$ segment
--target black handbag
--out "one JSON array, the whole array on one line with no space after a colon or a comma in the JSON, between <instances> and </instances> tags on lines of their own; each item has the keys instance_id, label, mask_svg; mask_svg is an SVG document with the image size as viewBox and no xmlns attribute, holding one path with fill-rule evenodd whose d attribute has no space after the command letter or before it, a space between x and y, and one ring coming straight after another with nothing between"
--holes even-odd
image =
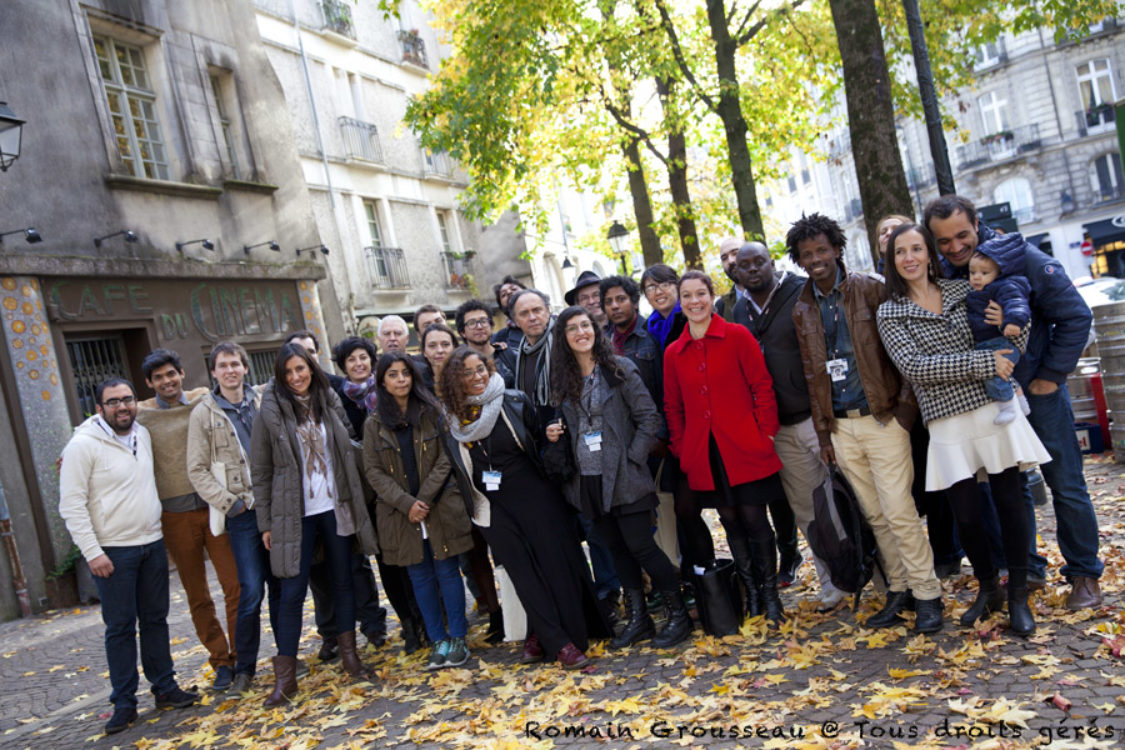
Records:
<instances>
[{"instance_id":1,"label":"black handbag","mask_svg":"<svg viewBox=\"0 0 1125 750\"><path fill-rule=\"evenodd\" d=\"M741 625L743 614L743 604L734 562L730 559L718 558L708 565L703 574L695 576L696 599L701 622L706 633L713 636L720 637L737 633Z\"/></svg>"},{"instance_id":2,"label":"black handbag","mask_svg":"<svg viewBox=\"0 0 1125 750\"><path fill-rule=\"evenodd\" d=\"M552 443L544 437L541 453L544 469L548 479L561 484L569 481L577 473L576 461L568 432L564 432L558 441Z\"/></svg>"}]
</instances>

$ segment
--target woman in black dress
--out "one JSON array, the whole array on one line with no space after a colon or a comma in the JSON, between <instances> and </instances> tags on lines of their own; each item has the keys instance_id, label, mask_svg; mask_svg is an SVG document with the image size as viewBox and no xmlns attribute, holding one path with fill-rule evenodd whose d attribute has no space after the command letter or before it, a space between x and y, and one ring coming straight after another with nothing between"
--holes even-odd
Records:
<instances>
[{"instance_id":1,"label":"woman in black dress","mask_svg":"<svg viewBox=\"0 0 1125 750\"><path fill-rule=\"evenodd\" d=\"M464 346L455 350L443 370L439 389L447 409L450 432L446 445L463 495L473 498L473 521L480 529L498 562L506 568L528 617L528 635L524 645L522 663L534 663L551 654L567 669L580 668L589 662L584 652L590 638L606 637L611 634L598 606L592 580L566 508L557 488L546 480L537 446L540 436L535 407L523 392L506 389L491 360Z\"/></svg>"}]
</instances>

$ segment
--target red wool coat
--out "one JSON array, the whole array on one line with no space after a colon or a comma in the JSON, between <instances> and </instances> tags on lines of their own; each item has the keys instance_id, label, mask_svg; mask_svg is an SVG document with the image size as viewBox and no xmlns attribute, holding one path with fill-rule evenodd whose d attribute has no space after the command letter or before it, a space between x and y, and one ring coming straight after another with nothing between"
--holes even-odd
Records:
<instances>
[{"instance_id":1,"label":"red wool coat","mask_svg":"<svg viewBox=\"0 0 1125 750\"><path fill-rule=\"evenodd\" d=\"M677 340L668 346L664 359L665 412L671 437L670 449L679 460L692 490L707 491L716 489L709 458L709 435L713 433L724 466L732 486L764 478L780 470L783 466L772 444L779 427L776 403L771 379L758 343L745 327L727 322L715 314L704 337L694 341L687 326Z\"/></svg>"}]
</instances>

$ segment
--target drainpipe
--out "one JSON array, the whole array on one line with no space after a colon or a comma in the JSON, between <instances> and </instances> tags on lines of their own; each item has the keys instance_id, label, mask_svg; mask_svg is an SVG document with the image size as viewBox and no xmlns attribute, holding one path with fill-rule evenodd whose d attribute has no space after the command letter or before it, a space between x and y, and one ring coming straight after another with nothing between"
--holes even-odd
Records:
<instances>
[{"instance_id":1,"label":"drainpipe","mask_svg":"<svg viewBox=\"0 0 1125 750\"><path fill-rule=\"evenodd\" d=\"M3 486L0 484L0 532L11 568L12 584L15 591L22 617L30 617L32 613L29 593L27 587L26 579L13 533L11 521Z\"/></svg>"}]
</instances>

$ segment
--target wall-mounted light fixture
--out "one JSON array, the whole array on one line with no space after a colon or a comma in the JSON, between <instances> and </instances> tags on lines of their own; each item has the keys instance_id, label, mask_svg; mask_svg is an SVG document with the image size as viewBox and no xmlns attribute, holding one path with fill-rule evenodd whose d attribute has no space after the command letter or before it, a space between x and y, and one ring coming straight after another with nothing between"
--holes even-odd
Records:
<instances>
[{"instance_id":1,"label":"wall-mounted light fixture","mask_svg":"<svg viewBox=\"0 0 1125 750\"><path fill-rule=\"evenodd\" d=\"M311 256L315 257L315 253L318 249L322 255L328 255L330 251L325 245L321 244L304 248L300 248L295 251L298 258L302 252L308 252Z\"/></svg>"},{"instance_id":2,"label":"wall-mounted light fixture","mask_svg":"<svg viewBox=\"0 0 1125 750\"><path fill-rule=\"evenodd\" d=\"M569 253L564 256L564 260L561 266L564 269L570 269L574 267L574 265L569 257Z\"/></svg>"},{"instance_id":3,"label":"wall-mounted light fixture","mask_svg":"<svg viewBox=\"0 0 1125 750\"><path fill-rule=\"evenodd\" d=\"M124 235L124 241L128 243L136 243L138 240L138 236L134 231L125 229L102 236L94 238L93 241L95 247L100 248L103 242L108 239L121 235Z\"/></svg>"},{"instance_id":4,"label":"wall-mounted light fixture","mask_svg":"<svg viewBox=\"0 0 1125 750\"><path fill-rule=\"evenodd\" d=\"M175 244L177 250L182 254L185 247L194 244L201 244L204 249L209 250L214 250L215 247L213 242L208 239L194 239L196 240L184 241L177 241Z\"/></svg>"},{"instance_id":5,"label":"wall-mounted light fixture","mask_svg":"<svg viewBox=\"0 0 1125 750\"><path fill-rule=\"evenodd\" d=\"M19 119L8 106L6 102L0 101L0 172L6 172L9 167L20 156L23 120Z\"/></svg>"},{"instance_id":6,"label":"wall-mounted light fixture","mask_svg":"<svg viewBox=\"0 0 1125 750\"><path fill-rule=\"evenodd\" d=\"M15 234L22 233L25 235L25 239L27 243L32 244L42 242L42 237L38 231L32 227L28 227L22 229L12 230L4 232L0 232L0 244L3 244L3 237Z\"/></svg>"},{"instance_id":7,"label":"wall-mounted light fixture","mask_svg":"<svg viewBox=\"0 0 1125 750\"><path fill-rule=\"evenodd\" d=\"M275 240L258 243L253 245L244 245L244 253L248 255L252 249L264 246L268 246L271 251L280 252L280 246Z\"/></svg>"}]
</instances>

